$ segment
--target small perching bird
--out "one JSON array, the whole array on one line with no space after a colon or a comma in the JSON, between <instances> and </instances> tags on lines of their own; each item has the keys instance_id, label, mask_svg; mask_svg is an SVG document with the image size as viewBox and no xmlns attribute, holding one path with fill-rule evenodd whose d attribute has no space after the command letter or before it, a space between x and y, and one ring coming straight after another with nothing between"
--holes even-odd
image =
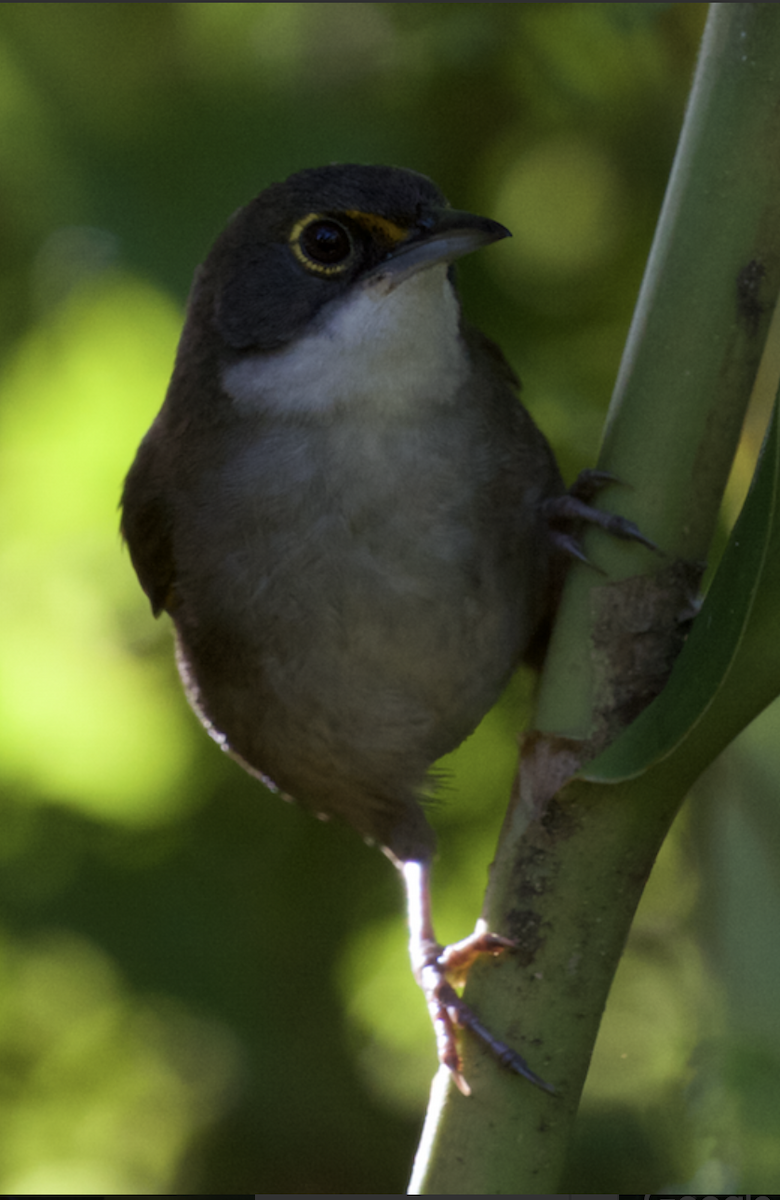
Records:
<instances>
[{"instance_id":1,"label":"small perching bird","mask_svg":"<svg viewBox=\"0 0 780 1200\"><path fill-rule=\"evenodd\" d=\"M175 626L179 667L187 696L212 737L251 773L320 814L342 818L380 846L402 872L409 901L412 964L432 1015L440 1058L465 1092L455 1030L466 1025L509 1068L551 1091L520 1057L487 1032L447 980L481 953L497 953L513 944L494 933L476 933L452 948L437 943L430 914L429 867L436 843L420 800L430 766L471 734L550 619L567 555L579 552L566 520L593 520L624 536L639 536L632 525L597 511L565 490L553 453L517 397L517 381L496 345L463 321L451 266L455 259L510 234L496 221L451 209L427 177L392 167L341 165L306 170L268 188L233 216L195 276L171 383L163 406L138 451L124 487L122 527L135 569L156 614L167 610Z\"/></svg>"}]
</instances>

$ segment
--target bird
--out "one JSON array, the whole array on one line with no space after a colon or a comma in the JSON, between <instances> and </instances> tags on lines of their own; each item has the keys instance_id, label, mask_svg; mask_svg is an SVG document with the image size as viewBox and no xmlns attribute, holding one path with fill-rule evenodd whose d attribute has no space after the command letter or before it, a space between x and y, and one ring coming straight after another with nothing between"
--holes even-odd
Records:
<instances>
[{"instance_id":1,"label":"bird","mask_svg":"<svg viewBox=\"0 0 780 1200\"><path fill-rule=\"evenodd\" d=\"M251 775L319 815L340 819L381 848L401 873L407 893L411 963L431 1015L440 1060L466 1095L459 1044L462 1029L469 1030L503 1065L546 1091L555 1091L518 1054L485 1028L451 983L480 955L512 952L511 939L482 929L449 948L436 941L430 903L430 868L436 844L425 806L435 762L469 737L522 661L537 661L569 561L580 556L577 523L589 520L625 537L641 536L632 524L592 507L592 495L608 478L592 473L567 491L550 445L519 399L517 378L497 345L463 318L453 265L460 257L512 235L493 219L452 208L432 180L414 171L385 165L331 164L302 170L267 187L234 214L195 273L171 380L161 409L138 449L121 493L121 532L155 617L166 611L173 623L178 667L187 698L211 737Z\"/></svg>"}]
</instances>

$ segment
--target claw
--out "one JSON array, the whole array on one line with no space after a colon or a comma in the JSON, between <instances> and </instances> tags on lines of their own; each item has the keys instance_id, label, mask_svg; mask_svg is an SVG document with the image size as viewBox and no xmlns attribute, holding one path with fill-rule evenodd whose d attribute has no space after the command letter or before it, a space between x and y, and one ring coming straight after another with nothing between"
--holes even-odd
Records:
<instances>
[{"instance_id":1,"label":"claw","mask_svg":"<svg viewBox=\"0 0 780 1200\"><path fill-rule=\"evenodd\" d=\"M443 968L448 978L457 984L464 983L469 970L477 958L485 954L497 955L505 949L517 949L516 943L505 937L485 931L473 934L459 942L451 944L443 948L439 947L439 953L436 960Z\"/></svg>"},{"instance_id":2,"label":"claw","mask_svg":"<svg viewBox=\"0 0 780 1200\"><path fill-rule=\"evenodd\" d=\"M611 484L619 484L620 480L613 473L593 468L587 468L580 472L576 479L568 490L569 494L573 495L587 503L594 499L603 488Z\"/></svg>"},{"instance_id":3,"label":"claw","mask_svg":"<svg viewBox=\"0 0 780 1200\"><path fill-rule=\"evenodd\" d=\"M568 556L576 559L590 566L594 565L583 551L576 538L573 534L569 534L551 527L550 530L550 537L554 545Z\"/></svg>"}]
</instances>

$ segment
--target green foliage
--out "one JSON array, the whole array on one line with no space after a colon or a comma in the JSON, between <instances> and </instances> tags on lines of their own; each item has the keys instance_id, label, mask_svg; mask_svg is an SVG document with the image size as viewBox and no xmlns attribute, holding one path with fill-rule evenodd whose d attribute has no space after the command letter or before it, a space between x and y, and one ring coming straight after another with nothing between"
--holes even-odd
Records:
<instances>
[{"instance_id":1,"label":"green foliage","mask_svg":"<svg viewBox=\"0 0 780 1200\"><path fill-rule=\"evenodd\" d=\"M776 615L780 607L780 506L778 484L780 465L780 429L775 408L753 484L700 612L663 692L596 761L585 766L583 774L588 780L608 782L635 777L674 754L691 757L693 739L705 743L704 753L711 759L780 693L780 661L775 645Z\"/></svg>"},{"instance_id":2,"label":"green foliage","mask_svg":"<svg viewBox=\"0 0 780 1200\"><path fill-rule=\"evenodd\" d=\"M266 795L205 739L182 701L165 623L154 624L118 539L116 507L123 474L164 393L192 270L229 214L268 183L302 167L335 160L395 163L428 172L456 204L505 221L515 238L462 266L466 311L501 343L523 377L526 401L553 442L568 478L592 463L671 162L704 15L703 5L262 4L12 5L0 6L0 708L0 1094L0 1190L10 1193L398 1193L404 1190L435 1058L421 1000L408 974L398 882L376 851ZM674 831L638 915L596 1050L570 1172L579 1190L654 1189L715 1162L725 1186L741 1154L767 1155L748 1100L778 1046L767 1014L778 897L755 882L761 921L748 921L739 881L759 836L763 880L776 873L776 816L767 801L776 773L776 718L769 713L711 784ZM453 757L433 819L441 835L437 916L444 937L460 937L474 922L513 772L517 730L527 721L532 680L522 675L477 734ZM731 500L747 486L760 432L747 445Z\"/></svg>"}]
</instances>

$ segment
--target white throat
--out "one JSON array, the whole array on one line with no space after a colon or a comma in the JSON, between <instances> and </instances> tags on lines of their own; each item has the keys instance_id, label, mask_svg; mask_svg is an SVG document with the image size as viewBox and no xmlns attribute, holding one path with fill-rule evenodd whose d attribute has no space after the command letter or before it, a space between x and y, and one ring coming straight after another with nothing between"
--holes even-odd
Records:
<instances>
[{"instance_id":1,"label":"white throat","mask_svg":"<svg viewBox=\"0 0 780 1200\"><path fill-rule=\"evenodd\" d=\"M357 405L386 415L423 404L441 404L452 400L467 371L466 351L459 334L459 304L443 263L415 273L389 292L381 280L358 287L323 313L315 328L279 351L252 354L224 370L222 385L241 412L312 413Z\"/></svg>"}]
</instances>

